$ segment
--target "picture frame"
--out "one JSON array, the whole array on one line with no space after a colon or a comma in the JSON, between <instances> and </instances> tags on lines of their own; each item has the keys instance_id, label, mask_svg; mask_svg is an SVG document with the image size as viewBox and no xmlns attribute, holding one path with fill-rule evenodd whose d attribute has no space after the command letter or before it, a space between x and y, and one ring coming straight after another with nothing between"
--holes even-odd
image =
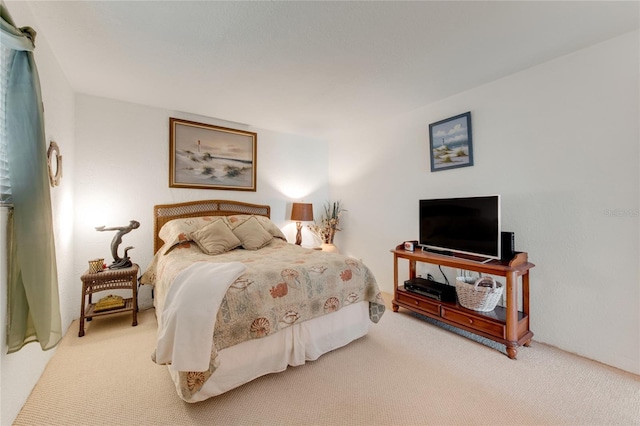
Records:
<instances>
[{"instance_id":1,"label":"picture frame","mask_svg":"<svg viewBox=\"0 0 640 426\"><path fill-rule=\"evenodd\" d=\"M472 131L471 124L471 111L429 124L430 148L431 172L439 171L471 166L474 164L473 157Z\"/></svg>"},{"instance_id":2,"label":"picture frame","mask_svg":"<svg viewBox=\"0 0 640 426\"><path fill-rule=\"evenodd\" d=\"M169 166L169 187L180 188L212 189L223 190L256 191L257 153L257 133L201 123L170 117Z\"/></svg>"}]
</instances>

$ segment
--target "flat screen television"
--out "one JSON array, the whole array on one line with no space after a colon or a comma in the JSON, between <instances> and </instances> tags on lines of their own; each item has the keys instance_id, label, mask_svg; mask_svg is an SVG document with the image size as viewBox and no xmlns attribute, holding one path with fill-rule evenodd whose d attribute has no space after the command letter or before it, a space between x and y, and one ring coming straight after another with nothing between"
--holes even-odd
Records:
<instances>
[{"instance_id":1,"label":"flat screen television","mask_svg":"<svg viewBox=\"0 0 640 426\"><path fill-rule=\"evenodd\" d=\"M450 254L461 253L489 259L501 259L501 232L500 195L484 196L420 200L419 207L419 245L425 249Z\"/></svg>"}]
</instances>

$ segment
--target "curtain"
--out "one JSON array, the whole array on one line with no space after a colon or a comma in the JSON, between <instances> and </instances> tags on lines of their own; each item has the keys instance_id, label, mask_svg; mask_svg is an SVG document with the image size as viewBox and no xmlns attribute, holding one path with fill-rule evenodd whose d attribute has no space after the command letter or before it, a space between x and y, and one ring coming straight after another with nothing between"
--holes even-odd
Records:
<instances>
[{"instance_id":1,"label":"curtain","mask_svg":"<svg viewBox=\"0 0 640 426\"><path fill-rule=\"evenodd\" d=\"M13 212L9 219L8 246L9 259L7 326L7 339L8 353L16 352L28 343L37 341L43 350L51 349L59 342L62 336L50 190L48 177L42 100L38 74L33 55L35 33L31 28L16 29L4 4L0 2L0 35L2 44L14 48L6 96L7 151L10 182L13 200Z\"/></svg>"}]
</instances>

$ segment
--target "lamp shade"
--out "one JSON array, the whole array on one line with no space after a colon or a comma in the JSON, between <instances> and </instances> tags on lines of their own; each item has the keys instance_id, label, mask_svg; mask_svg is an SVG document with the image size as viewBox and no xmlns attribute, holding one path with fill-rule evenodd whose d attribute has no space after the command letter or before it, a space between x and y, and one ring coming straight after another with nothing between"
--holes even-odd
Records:
<instances>
[{"instance_id":1,"label":"lamp shade","mask_svg":"<svg viewBox=\"0 0 640 426\"><path fill-rule=\"evenodd\" d=\"M313 208L311 203L293 203L292 207L291 216L291 220L298 221L313 221Z\"/></svg>"}]
</instances>

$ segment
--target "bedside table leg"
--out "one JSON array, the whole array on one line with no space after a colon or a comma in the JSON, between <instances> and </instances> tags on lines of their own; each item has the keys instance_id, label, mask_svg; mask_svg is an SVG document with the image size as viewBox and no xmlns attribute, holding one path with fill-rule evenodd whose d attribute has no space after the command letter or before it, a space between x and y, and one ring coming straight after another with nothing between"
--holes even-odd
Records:
<instances>
[{"instance_id":1,"label":"bedside table leg","mask_svg":"<svg viewBox=\"0 0 640 426\"><path fill-rule=\"evenodd\" d=\"M79 330L78 337L83 337L85 333L84 329L85 309L85 295L86 287L84 283L83 284L81 303L81 309L79 321Z\"/></svg>"},{"instance_id":2,"label":"bedside table leg","mask_svg":"<svg viewBox=\"0 0 640 426\"><path fill-rule=\"evenodd\" d=\"M92 304L92 294L94 293L89 293L88 298L88 306ZM87 317L86 320L88 322L92 320L92 317ZM84 318L84 313L83 316Z\"/></svg>"},{"instance_id":3,"label":"bedside table leg","mask_svg":"<svg viewBox=\"0 0 640 426\"><path fill-rule=\"evenodd\" d=\"M83 337L85 333L84 326L84 302L83 305L81 309L81 314L79 320L79 330L78 337Z\"/></svg>"},{"instance_id":4,"label":"bedside table leg","mask_svg":"<svg viewBox=\"0 0 640 426\"><path fill-rule=\"evenodd\" d=\"M132 326L137 326L137 314L138 310L137 291L137 272L136 274L133 278L132 287L132 308L133 319Z\"/></svg>"}]
</instances>

